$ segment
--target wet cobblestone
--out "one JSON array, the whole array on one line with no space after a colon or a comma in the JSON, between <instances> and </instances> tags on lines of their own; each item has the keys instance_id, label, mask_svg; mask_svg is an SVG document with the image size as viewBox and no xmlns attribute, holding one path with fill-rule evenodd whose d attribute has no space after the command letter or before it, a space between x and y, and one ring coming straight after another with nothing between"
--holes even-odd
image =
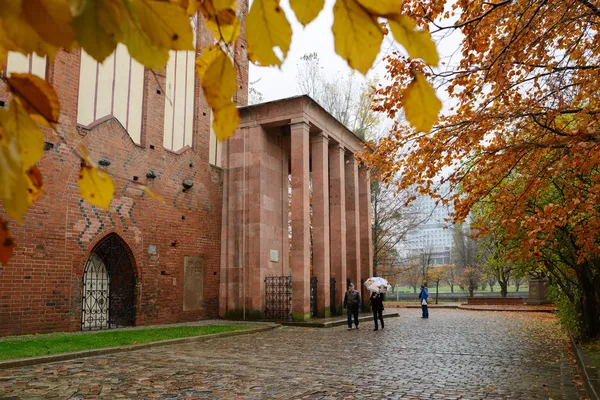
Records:
<instances>
[{"instance_id":1,"label":"wet cobblestone","mask_svg":"<svg viewBox=\"0 0 600 400\"><path fill-rule=\"evenodd\" d=\"M90 399L94 398L113 399L340 399L575 399L584 398L578 368L568 347L567 338L559 333L552 315L537 316L534 324L531 314L445 310L432 310L430 320L420 320L418 310L403 309L400 318L386 319L386 329L373 332L371 323L363 323L360 330L347 331L345 327L327 329L286 327L262 333L213 340L206 342L162 347L138 351L0 371L0 399Z\"/></svg>"}]
</instances>

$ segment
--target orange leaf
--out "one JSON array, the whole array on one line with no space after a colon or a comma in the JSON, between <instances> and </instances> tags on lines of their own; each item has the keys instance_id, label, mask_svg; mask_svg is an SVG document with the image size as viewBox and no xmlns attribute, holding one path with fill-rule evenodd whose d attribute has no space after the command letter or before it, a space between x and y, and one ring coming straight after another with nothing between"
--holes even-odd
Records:
<instances>
[{"instance_id":1,"label":"orange leaf","mask_svg":"<svg viewBox=\"0 0 600 400\"><path fill-rule=\"evenodd\" d=\"M11 256L16 245L13 239L10 235L8 228L8 223L0 218L0 263L7 263Z\"/></svg>"},{"instance_id":2,"label":"orange leaf","mask_svg":"<svg viewBox=\"0 0 600 400\"><path fill-rule=\"evenodd\" d=\"M58 97L52 86L46 81L33 74L26 74L12 73L10 77L7 81L10 90L16 97L20 99L23 105L32 118L40 124L54 128L60 116L60 106Z\"/></svg>"}]
</instances>

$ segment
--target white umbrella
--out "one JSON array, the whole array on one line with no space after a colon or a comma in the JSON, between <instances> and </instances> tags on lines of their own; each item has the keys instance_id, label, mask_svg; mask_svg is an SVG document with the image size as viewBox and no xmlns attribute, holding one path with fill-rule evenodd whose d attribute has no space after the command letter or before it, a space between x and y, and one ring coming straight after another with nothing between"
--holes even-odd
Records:
<instances>
[{"instance_id":1,"label":"white umbrella","mask_svg":"<svg viewBox=\"0 0 600 400\"><path fill-rule=\"evenodd\" d=\"M370 291L378 293L385 293L393 288L386 279L379 277L372 277L367 279L364 284L366 288Z\"/></svg>"}]
</instances>

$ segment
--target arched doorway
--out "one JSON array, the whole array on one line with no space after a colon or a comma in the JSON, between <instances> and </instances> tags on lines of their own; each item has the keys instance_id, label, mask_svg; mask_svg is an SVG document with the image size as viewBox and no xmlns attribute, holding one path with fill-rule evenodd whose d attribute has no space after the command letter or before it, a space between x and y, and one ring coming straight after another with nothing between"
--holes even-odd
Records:
<instances>
[{"instance_id":1,"label":"arched doorway","mask_svg":"<svg viewBox=\"0 0 600 400\"><path fill-rule=\"evenodd\" d=\"M129 254L127 246L117 234L111 234L105 238L94 248L87 261L84 269L83 280L81 330L96 330L130 326L135 325L135 309L134 305L135 283L135 275L132 261Z\"/></svg>"}]
</instances>

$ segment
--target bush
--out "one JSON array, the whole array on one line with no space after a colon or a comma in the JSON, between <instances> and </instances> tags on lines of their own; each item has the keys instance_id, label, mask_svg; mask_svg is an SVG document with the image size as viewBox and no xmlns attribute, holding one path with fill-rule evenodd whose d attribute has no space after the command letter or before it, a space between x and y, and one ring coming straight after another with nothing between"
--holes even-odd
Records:
<instances>
[{"instance_id":1,"label":"bush","mask_svg":"<svg viewBox=\"0 0 600 400\"><path fill-rule=\"evenodd\" d=\"M578 301L577 297L573 303L566 294L558 286L551 285L548 289L548 297L554 304L558 305L559 310L558 313L559 320L561 325L577 338L579 338L581 333L581 312L578 306Z\"/></svg>"}]
</instances>

